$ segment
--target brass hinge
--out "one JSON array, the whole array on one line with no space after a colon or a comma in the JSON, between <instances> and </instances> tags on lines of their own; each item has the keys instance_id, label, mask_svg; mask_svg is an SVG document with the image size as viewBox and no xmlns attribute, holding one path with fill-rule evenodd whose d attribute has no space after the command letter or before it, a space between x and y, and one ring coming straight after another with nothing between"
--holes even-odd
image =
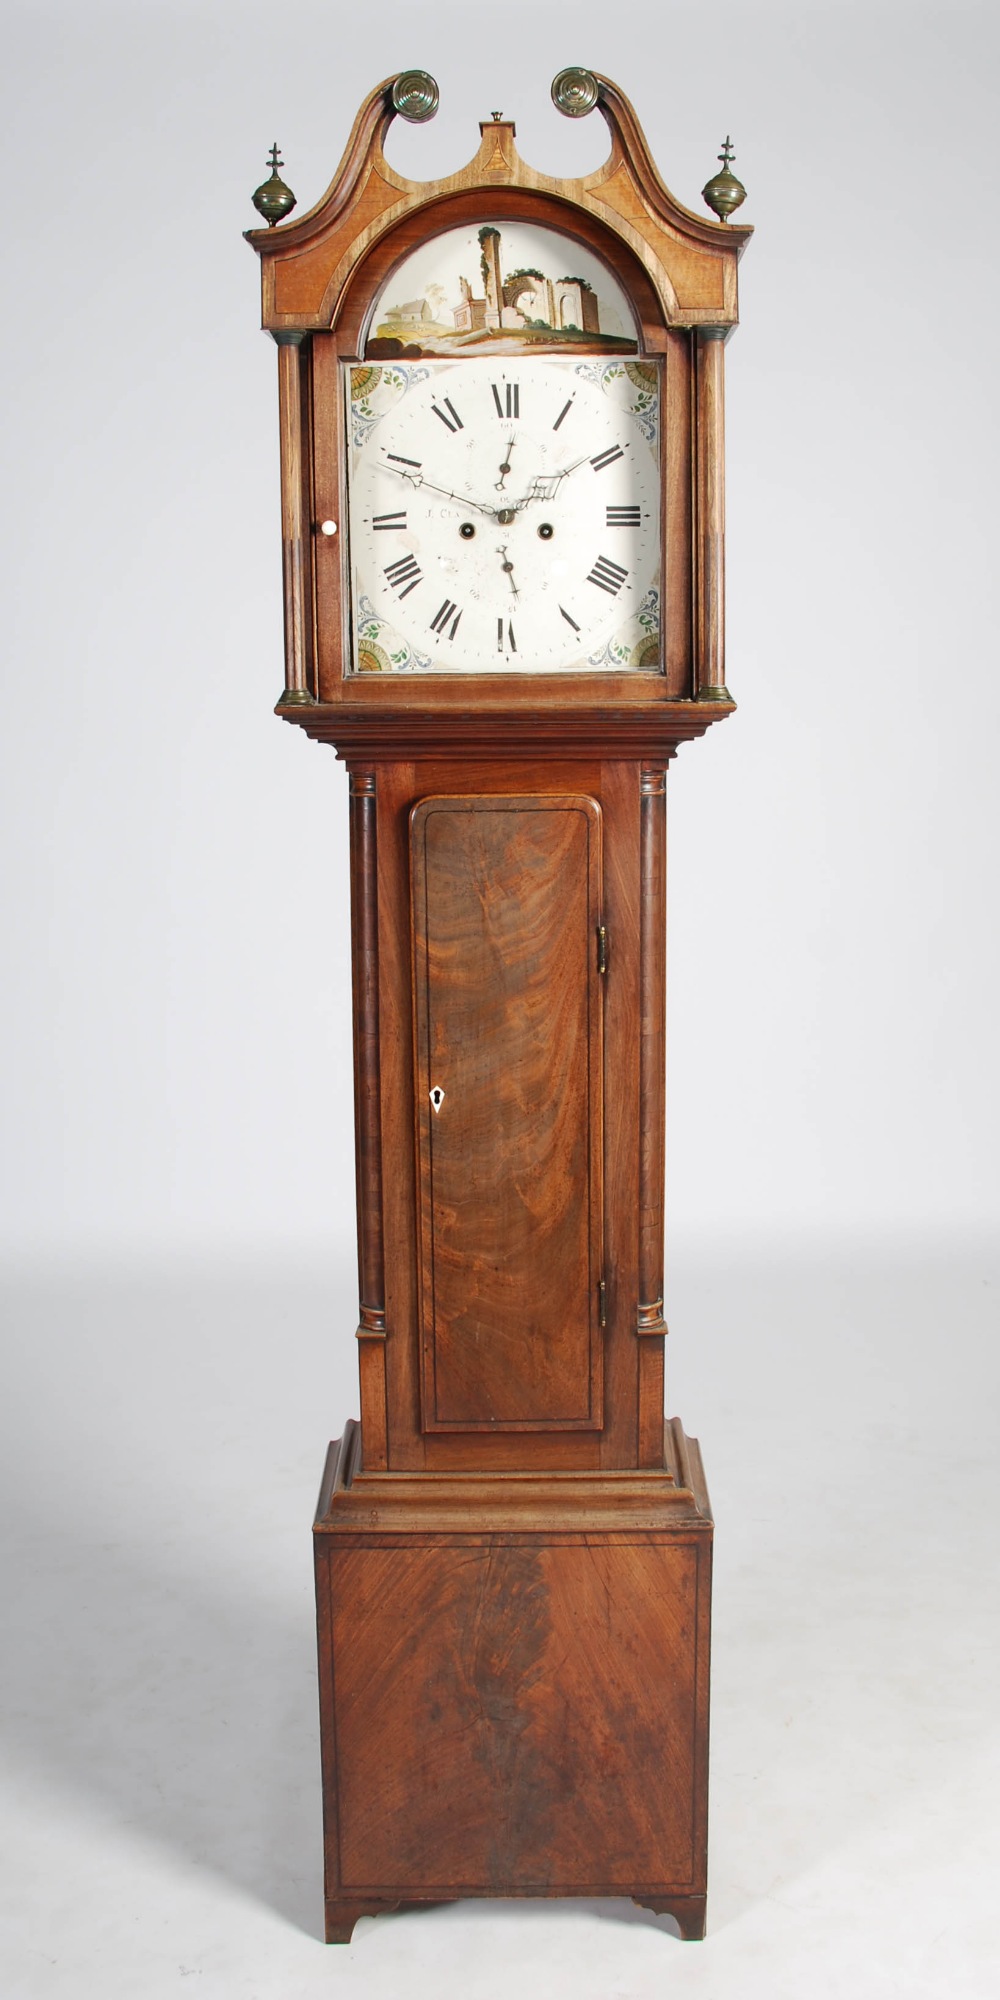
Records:
<instances>
[{"instance_id":1,"label":"brass hinge","mask_svg":"<svg viewBox=\"0 0 1000 2000\"><path fill-rule=\"evenodd\" d=\"M606 1289L605 1282L602 1278L598 1285L598 1295L599 1325L601 1329L605 1329L606 1325Z\"/></svg>"},{"instance_id":2,"label":"brass hinge","mask_svg":"<svg viewBox=\"0 0 1000 2000\"><path fill-rule=\"evenodd\" d=\"M597 927L597 969L599 974L606 974L608 966L608 941L606 927L602 924Z\"/></svg>"}]
</instances>

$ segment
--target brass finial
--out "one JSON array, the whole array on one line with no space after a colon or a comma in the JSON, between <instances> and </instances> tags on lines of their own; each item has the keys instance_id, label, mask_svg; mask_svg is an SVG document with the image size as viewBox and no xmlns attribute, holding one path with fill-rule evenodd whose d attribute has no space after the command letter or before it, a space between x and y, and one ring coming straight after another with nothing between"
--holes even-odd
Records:
<instances>
[{"instance_id":1,"label":"brass finial","mask_svg":"<svg viewBox=\"0 0 1000 2000\"><path fill-rule=\"evenodd\" d=\"M596 77L589 70L572 66L558 73L551 86L551 97L557 109L564 115L575 118L585 116L598 102L599 91Z\"/></svg>"},{"instance_id":2,"label":"brass finial","mask_svg":"<svg viewBox=\"0 0 1000 2000\"><path fill-rule=\"evenodd\" d=\"M296 204L296 198L290 189L281 179L278 170L284 164L279 156L276 142L272 147L268 162L272 169L269 178L257 188L252 197L253 204L271 228L292 211Z\"/></svg>"},{"instance_id":3,"label":"brass finial","mask_svg":"<svg viewBox=\"0 0 1000 2000\"><path fill-rule=\"evenodd\" d=\"M722 150L718 156L723 170L709 180L702 191L704 200L722 222L727 221L731 213L746 200L746 190L737 177L729 171L730 163L734 156L731 138L727 134Z\"/></svg>"},{"instance_id":4,"label":"brass finial","mask_svg":"<svg viewBox=\"0 0 1000 2000\"><path fill-rule=\"evenodd\" d=\"M491 115L493 122L498 123L502 120L503 115L501 111L495 111L491 113Z\"/></svg>"},{"instance_id":5,"label":"brass finial","mask_svg":"<svg viewBox=\"0 0 1000 2000\"><path fill-rule=\"evenodd\" d=\"M440 98L437 83L429 73L418 70L411 70L398 75L392 86L391 99L394 110L408 122L424 122L432 118L438 109Z\"/></svg>"}]
</instances>

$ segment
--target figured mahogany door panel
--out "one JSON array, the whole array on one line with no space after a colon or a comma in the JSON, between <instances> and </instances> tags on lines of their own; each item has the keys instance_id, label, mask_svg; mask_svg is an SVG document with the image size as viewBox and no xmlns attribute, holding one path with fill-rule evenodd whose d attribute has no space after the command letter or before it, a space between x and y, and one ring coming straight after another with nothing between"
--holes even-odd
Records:
<instances>
[{"instance_id":1,"label":"figured mahogany door panel","mask_svg":"<svg viewBox=\"0 0 1000 2000\"><path fill-rule=\"evenodd\" d=\"M602 1420L602 998L597 936L601 918L601 812L590 796L541 795L428 797L413 809L411 822L422 1345L422 1412L425 1431L599 1428Z\"/></svg>"},{"instance_id":2,"label":"figured mahogany door panel","mask_svg":"<svg viewBox=\"0 0 1000 2000\"><path fill-rule=\"evenodd\" d=\"M709 1549L689 1539L591 1536L586 1542L334 1548L331 1554L333 1693L336 1711L339 1878L342 1893L377 1893L380 1886L420 1893L635 1893L642 1887L704 1888Z\"/></svg>"}]
</instances>

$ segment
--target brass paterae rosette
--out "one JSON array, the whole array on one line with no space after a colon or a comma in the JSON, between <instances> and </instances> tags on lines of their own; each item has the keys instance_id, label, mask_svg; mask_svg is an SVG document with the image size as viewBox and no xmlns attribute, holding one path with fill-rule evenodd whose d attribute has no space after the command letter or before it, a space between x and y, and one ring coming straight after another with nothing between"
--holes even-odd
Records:
<instances>
[{"instance_id":1,"label":"brass paterae rosette","mask_svg":"<svg viewBox=\"0 0 1000 2000\"><path fill-rule=\"evenodd\" d=\"M391 90L391 102L398 115L411 122L424 122L432 118L438 109L440 98L437 83L429 73L421 70L410 70L400 74L393 83Z\"/></svg>"},{"instance_id":2,"label":"brass paterae rosette","mask_svg":"<svg viewBox=\"0 0 1000 2000\"><path fill-rule=\"evenodd\" d=\"M553 81L551 88L552 101L563 115L575 118L584 116L592 110L598 101L599 90L596 78L589 70L572 66L560 72Z\"/></svg>"}]
</instances>

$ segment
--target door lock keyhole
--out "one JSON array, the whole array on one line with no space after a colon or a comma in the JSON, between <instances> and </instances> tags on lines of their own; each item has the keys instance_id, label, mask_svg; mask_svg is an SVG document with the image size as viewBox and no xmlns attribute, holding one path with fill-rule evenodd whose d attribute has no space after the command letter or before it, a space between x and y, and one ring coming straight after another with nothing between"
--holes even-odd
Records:
<instances>
[{"instance_id":1,"label":"door lock keyhole","mask_svg":"<svg viewBox=\"0 0 1000 2000\"><path fill-rule=\"evenodd\" d=\"M439 1113L445 1096L444 1090L439 1086L434 1086L429 1090L429 1095L432 1106L435 1113Z\"/></svg>"}]
</instances>

